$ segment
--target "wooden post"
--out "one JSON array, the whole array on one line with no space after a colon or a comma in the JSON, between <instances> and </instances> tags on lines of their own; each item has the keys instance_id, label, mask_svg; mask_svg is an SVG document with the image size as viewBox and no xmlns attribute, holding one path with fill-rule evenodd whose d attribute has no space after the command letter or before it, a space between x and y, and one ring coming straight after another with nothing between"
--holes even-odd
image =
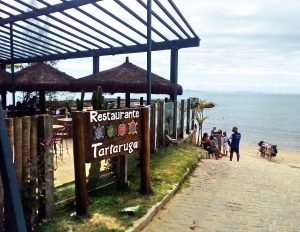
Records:
<instances>
[{"instance_id":1,"label":"wooden post","mask_svg":"<svg viewBox=\"0 0 300 232\"><path fill-rule=\"evenodd\" d=\"M17 180L20 185L22 181L22 118L15 118L13 119L14 139L14 165L15 167Z\"/></svg>"},{"instance_id":2,"label":"wooden post","mask_svg":"<svg viewBox=\"0 0 300 232\"><path fill-rule=\"evenodd\" d=\"M144 102L143 97L140 97L140 106L143 106Z\"/></svg>"},{"instance_id":3,"label":"wooden post","mask_svg":"<svg viewBox=\"0 0 300 232\"><path fill-rule=\"evenodd\" d=\"M186 129L186 133L189 134L190 134L190 120L191 120L190 116L191 104L191 100L189 97L187 100L187 118Z\"/></svg>"},{"instance_id":4,"label":"wooden post","mask_svg":"<svg viewBox=\"0 0 300 232\"><path fill-rule=\"evenodd\" d=\"M45 91L39 91L39 106L40 110L39 114L44 114L46 113L45 98Z\"/></svg>"},{"instance_id":5,"label":"wooden post","mask_svg":"<svg viewBox=\"0 0 300 232\"><path fill-rule=\"evenodd\" d=\"M22 178L23 182L27 180L29 177L29 170L28 168L30 160L30 141L31 135L30 137L31 127L31 117L27 116L22 118L22 160Z\"/></svg>"},{"instance_id":6,"label":"wooden post","mask_svg":"<svg viewBox=\"0 0 300 232\"><path fill-rule=\"evenodd\" d=\"M14 124L13 126L14 122L14 119L12 118L7 118L5 119L6 123L6 126L8 135L9 143L12 154L14 153Z\"/></svg>"},{"instance_id":7,"label":"wooden post","mask_svg":"<svg viewBox=\"0 0 300 232\"><path fill-rule=\"evenodd\" d=\"M173 118L173 139L177 139L177 102L175 99L174 103Z\"/></svg>"},{"instance_id":8,"label":"wooden post","mask_svg":"<svg viewBox=\"0 0 300 232\"><path fill-rule=\"evenodd\" d=\"M121 98L119 97L117 97L117 109L120 109L121 107Z\"/></svg>"},{"instance_id":9,"label":"wooden post","mask_svg":"<svg viewBox=\"0 0 300 232\"><path fill-rule=\"evenodd\" d=\"M165 145L165 103L166 102L162 101L160 103L160 116L159 114L160 122L160 130L159 128L160 132L160 136L159 136L161 140L161 145Z\"/></svg>"},{"instance_id":10,"label":"wooden post","mask_svg":"<svg viewBox=\"0 0 300 232\"><path fill-rule=\"evenodd\" d=\"M150 131L150 150L151 154L155 153L156 148L155 145L156 129L156 103L152 103L154 104L151 104L150 127L151 128Z\"/></svg>"},{"instance_id":11,"label":"wooden post","mask_svg":"<svg viewBox=\"0 0 300 232\"><path fill-rule=\"evenodd\" d=\"M32 116L31 119L31 124L30 135L31 133L30 142L30 156L31 170L31 174L33 175L37 173L37 161L38 147L37 138L38 134L37 130L38 124L38 117L36 116ZM33 177L34 176L30 177L33 178Z\"/></svg>"},{"instance_id":12,"label":"wooden post","mask_svg":"<svg viewBox=\"0 0 300 232\"><path fill-rule=\"evenodd\" d=\"M130 93L125 93L125 104L126 108L130 108Z\"/></svg>"},{"instance_id":13,"label":"wooden post","mask_svg":"<svg viewBox=\"0 0 300 232\"><path fill-rule=\"evenodd\" d=\"M181 110L180 125L180 137L183 138L184 136L184 109L185 101L183 98L181 101Z\"/></svg>"},{"instance_id":14,"label":"wooden post","mask_svg":"<svg viewBox=\"0 0 300 232\"><path fill-rule=\"evenodd\" d=\"M126 155L124 155L117 158L117 185L118 189L123 189L128 187L128 181L127 176L128 172L127 168L128 164L128 156ZM130 108L130 93L126 93L125 100L125 104L126 108Z\"/></svg>"},{"instance_id":15,"label":"wooden post","mask_svg":"<svg viewBox=\"0 0 300 232\"><path fill-rule=\"evenodd\" d=\"M152 193L151 185L150 164L150 140L149 119L149 109L145 107L141 109L142 123L143 124L142 129L143 127L142 136L142 149L140 154L140 158L141 178L141 193L146 194Z\"/></svg>"},{"instance_id":16,"label":"wooden post","mask_svg":"<svg viewBox=\"0 0 300 232\"><path fill-rule=\"evenodd\" d=\"M38 153L38 165L39 175L38 185L39 183L40 196L44 196L46 198L42 200L39 209L39 214L40 220L45 219L51 219L54 215L54 159L53 154L51 151L53 145L52 140L53 140L52 127L52 119L50 115L39 115L38 118L38 140L39 144Z\"/></svg>"},{"instance_id":17,"label":"wooden post","mask_svg":"<svg viewBox=\"0 0 300 232\"><path fill-rule=\"evenodd\" d=\"M192 112L192 118L191 122L192 120L191 129L194 130L195 128L195 113L193 109Z\"/></svg>"},{"instance_id":18,"label":"wooden post","mask_svg":"<svg viewBox=\"0 0 300 232\"><path fill-rule=\"evenodd\" d=\"M82 122L83 118L82 112L72 112L73 124L73 141L74 161L75 181L76 207L76 211L77 215L86 215L88 208L88 204L87 187L86 183L85 160L85 140L84 127Z\"/></svg>"}]
</instances>

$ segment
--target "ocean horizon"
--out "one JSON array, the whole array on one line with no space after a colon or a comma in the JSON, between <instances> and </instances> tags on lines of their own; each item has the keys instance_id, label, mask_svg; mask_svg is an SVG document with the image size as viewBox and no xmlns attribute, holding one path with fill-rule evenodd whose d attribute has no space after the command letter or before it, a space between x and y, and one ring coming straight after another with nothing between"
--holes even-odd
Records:
<instances>
[{"instance_id":1,"label":"ocean horizon","mask_svg":"<svg viewBox=\"0 0 300 232\"><path fill-rule=\"evenodd\" d=\"M300 113L299 94L273 93L247 92L214 92L202 91L186 90L182 96L183 99L189 97L196 97L214 102L217 105L213 108L204 110L204 115L210 117L204 122L203 129L204 132L210 132L213 126L215 126L230 135L233 126L238 127L242 137L241 143L253 146L257 146L258 142L262 140L271 144L277 144L279 150L284 149L295 151L300 151L300 145L299 141L300 135L300 124L299 126Z\"/></svg>"},{"instance_id":2,"label":"ocean horizon","mask_svg":"<svg viewBox=\"0 0 300 232\"><path fill-rule=\"evenodd\" d=\"M196 97L200 99L205 99L213 102L217 105L211 109L205 109L203 114L209 118L204 122L203 129L204 132L210 132L212 127L215 126L230 135L233 126L238 127L242 135L241 143L253 146L257 146L258 142L262 140L272 144L277 144L279 149L285 149L295 151L300 151L300 145L299 141L300 135L300 106L299 102L300 94L276 93L248 92L240 91L204 91L192 90L186 89L178 99L186 99L190 97ZM163 99L169 95L152 95L152 99ZM115 94L113 95L106 95L107 98L114 98L118 96L124 98L124 94ZM146 101L146 94L132 94L131 98L138 98L142 95ZM80 94L71 94L75 100ZM86 94L85 100L90 99L90 94Z\"/></svg>"}]
</instances>

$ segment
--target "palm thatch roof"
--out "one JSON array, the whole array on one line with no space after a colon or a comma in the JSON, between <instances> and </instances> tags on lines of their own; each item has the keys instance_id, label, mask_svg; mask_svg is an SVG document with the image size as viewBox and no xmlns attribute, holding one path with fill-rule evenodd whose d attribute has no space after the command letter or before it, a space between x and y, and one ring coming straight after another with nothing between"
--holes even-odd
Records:
<instances>
[{"instance_id":1,"label":"palm thatch roof","mask_svg":"<svg viewBox=\"0 0 300 232\"><path fill-rule=\"evenodd\" d=\"M101 86L104 92L115 93L147 93L147 71L129 62L127 57L126 61L122 64L113 68L100 72L78 79L74 82L72 87L74 91L79 91L83 90L88 91L96 91L97 86ZM152 94L172 94L175 90L175 84L164 78L158 75L152 73ZM176 87L178 96L183 93L182 86L178 85Z\"/></svg>"},{"instance_id":2,"label":"palm thatch roof","mask_svg":"<svg viewBox=\"0 0 300 232\"><path fill-rule=\"evenodd\" d=\"M10 73L9 73L4 70L0 69L0 91L6 90L5 89L4 85L7 81L7 83L10 81L9 76L10 78Z\"/></svg>"},{"instance_id":3,"label":"palm thatch roof","mask_svg":"<svg viewBox=\"0 0 300 232\"><path fill-rule=\"evenodd\" d=\"M58 70L47 64L40 62L41 63L36 63L21 70L15 73L15 79L16 91L69 91L71 84L75 79L65 73ZM11 82L5 84L6 90L11 90Z\"/></svg>"}]
</instances>

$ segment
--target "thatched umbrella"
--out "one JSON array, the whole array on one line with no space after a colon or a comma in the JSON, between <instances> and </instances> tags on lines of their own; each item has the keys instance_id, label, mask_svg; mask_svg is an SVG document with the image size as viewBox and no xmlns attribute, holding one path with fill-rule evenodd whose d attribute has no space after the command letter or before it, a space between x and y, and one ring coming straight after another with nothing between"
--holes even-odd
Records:
<instances>
[{"instance_id":1,"label":"thatched umbrella","mask_svg":"<svg viewBox=\"0 0 300 232\"><path fill-rule=\"evenodd\" d=\"M25 91L30 92L35 91L39 91L40 96L40 100L41 112L45 112L45 91L69 91L72 83L76 79L60 71L49 65L41 62L29 66L15 73L15 91ZM5 82L5 86L6 90L11 90L11 82Z\"/></svg>"},{"instance_id":2,"label":"thatched umbrella","mask_svg":"<svg viewBox=\"0 0 300 232\"><path fill-rule=\"evenodd\" d=\"M126 62L120 65L110 69L87 76L76 80L73 84L73 90L78 91L84 90L87 91L95 91L98 86L102 86L104 92L115 93L147 93L147 71L129 62L128 58L126 58ZM164 78L158 75L152 73L152 94L167 94L172 95L175 90L175 84ZM181 95L183 91L181 85L176 85L177 95Z\"/></svg>"},{"instance_id":3,"label":"thatched umbrella","mask_svg":"<svg viewBox=\"0 0 300 232\"><path fill-rule=\"evenodd\" d=\"M72 77L47 64L40 62L41 63L36 63L25 68L15 73L15 91L26 91L30 92L31 91L70 91L71 83L76 79ZM11 83L7 83L6 88L11 91Z\"/></svg>"}]
</instances>

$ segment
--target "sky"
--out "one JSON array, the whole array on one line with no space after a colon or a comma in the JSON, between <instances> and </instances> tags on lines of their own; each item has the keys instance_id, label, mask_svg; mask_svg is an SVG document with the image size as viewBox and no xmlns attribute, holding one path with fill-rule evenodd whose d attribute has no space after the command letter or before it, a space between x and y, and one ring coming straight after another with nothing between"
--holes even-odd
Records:
<instances>
[{"instance_id":1,"label":"sky","mask_svg":"<svg viewBox=\"0 0 300 232\"><path fill-rule=\"evenodd\" d=\"M299 29L300 21L300 0L281 1L277 0L231 0L227 1L217 0L173 0L197 34L201 38L200 47L181 49L179 53L179 67L178 80L185 90L188 89L204 91L242 91L276 93L295 93L300 94L300 33ZM92 58L61 61L57 64L59 69L77 78L92 74ZM152 72L169 79L170 73L170 52L166 51L152 52ZM119 65L125 61L126 55L100 57L100 71ZM128 54L131 62L146 69L146 53Z\"/></svg>"}]
</instances>

